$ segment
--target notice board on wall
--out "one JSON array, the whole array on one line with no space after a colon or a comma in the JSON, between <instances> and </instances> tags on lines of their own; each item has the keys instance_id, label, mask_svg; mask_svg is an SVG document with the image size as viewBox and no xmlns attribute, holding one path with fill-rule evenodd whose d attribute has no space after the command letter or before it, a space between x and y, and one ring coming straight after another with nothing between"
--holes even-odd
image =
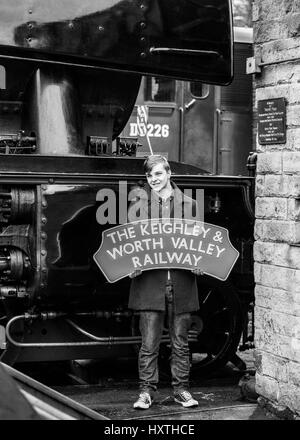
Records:
<instances>
[{"instance_id":1,"label":"notice board on wall","mask_svg":"<svg viewBox=\"0 0 300 440\"><path fill-rule=\"evenodd\" d=\"M277 144L286 143L286 104L284 98L276 98L263 100L258 101L258 140L260 145Z\"/></svg>"}]
</instances>

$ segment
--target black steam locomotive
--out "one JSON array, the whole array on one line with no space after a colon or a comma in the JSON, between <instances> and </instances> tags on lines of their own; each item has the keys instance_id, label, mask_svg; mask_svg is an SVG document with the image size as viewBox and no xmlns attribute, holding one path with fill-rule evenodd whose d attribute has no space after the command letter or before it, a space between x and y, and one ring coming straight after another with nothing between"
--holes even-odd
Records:
<instances>
[{"instance_id":1,"label":"black steam locomotive","mask_svg":"<svg viewBox=\"0 0 300 440\"><path fill-rule=\"evenodd\" d=\"M243 333L243 347L247 346L252 336L246 333L253 291L252 245L253 241L253 179L246 166L251 144L251 81L245 74L245 60L251 51L251 41L246 31L233 32L230 0L85 0L41 0L8 2L0 0L0 12L0 332L1 360L6 363L58 360L94 359L134 354L140 340L136 316L127 307L130 279L126 278L110 284L92 258L101 243L103 229L113 226L98 224L96 215L100 201L96 199L100 189L110 190L115 194L117 210L124 185L129 189L143 184L142 163L148 152L162 152L170 160L176 183L183 189L204 189L204 221L228 228L231 242L241 254L228 279L223 282L209 276L199 278L200 311L193 315L190 334L193 368L200 374L215 370L234 357ZM166 335L162 349L162 357L168 352L168 339Z\"/></svg>"}]
</instances>

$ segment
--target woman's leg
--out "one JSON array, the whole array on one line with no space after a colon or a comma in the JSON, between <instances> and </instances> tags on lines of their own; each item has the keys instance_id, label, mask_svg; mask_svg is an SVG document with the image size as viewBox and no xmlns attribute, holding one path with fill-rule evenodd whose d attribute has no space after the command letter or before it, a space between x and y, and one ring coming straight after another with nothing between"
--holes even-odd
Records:
<instances>
[{"instance_id":1,"label":"woman's leg","mask_svg":"<svg viewBox=\"0 0 300 440\"><path fill-rule=\"evenodd\" d=\"M142 344L139 353L138 366L139 370L140 390L148 392L151 396L156 391L159 378L158 369L158 360L159 348L164 326L164 312L152 311L142 311L140 314L140 330L142 337Z\"/></svg>"}]
</instances>

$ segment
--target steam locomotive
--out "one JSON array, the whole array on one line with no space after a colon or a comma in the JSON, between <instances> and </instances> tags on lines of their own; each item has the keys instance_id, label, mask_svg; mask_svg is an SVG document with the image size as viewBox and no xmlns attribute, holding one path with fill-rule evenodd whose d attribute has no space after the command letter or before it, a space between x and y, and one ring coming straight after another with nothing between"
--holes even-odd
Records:
<instances>
[{"instance_id":1,"label":"steam locomotive","mask_svg":"<svg viewBox=\"0 0 300 440\"><path fill-rule=\"evenodd\" d=\"M231 243L241 254L228 279L221 281L209 276L198 277L201 309L191 317L190 343L193 371L202 374L213 371L233 359L242 336L245 348L251 337L247 334L249 309L253 301L252 245L253 241L253 161L247 165L252 136L252 98L251 79L245 75L245 60L251 53L251 36L248 30L233 29L230 0L88 0L40 0L7 2L0 0L0 329L1 360L8 364L42 361L110 358L135 354L140 340L136 315L127 308L130 281L128 277L110 284L92 258L101 244L102 232L113 224L99 224L96 213L101 203L97 195L102 188L114 193L118 212L123 188L129 189L145 183L141 165L149 153L162 153L169 159L175 180L181 189L204 190L204 221L228 228ZM161 349L161 357L168 356L168 338L166 334Z\"/></svg>"}]
</instances>

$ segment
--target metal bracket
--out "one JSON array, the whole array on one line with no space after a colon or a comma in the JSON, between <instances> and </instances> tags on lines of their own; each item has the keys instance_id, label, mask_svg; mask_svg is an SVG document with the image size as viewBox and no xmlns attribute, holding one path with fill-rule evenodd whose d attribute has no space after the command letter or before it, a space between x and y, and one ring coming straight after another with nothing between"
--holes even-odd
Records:
<instances>
[{"instance_id":1,"label":"metal bracket","mask_svg":"<svg viewBox=\"0 0 300 440\"><path fill-rule=\"evenodd\" d=\"M251 57L246 59L246 74L253 74L260 73L261 71L261 66L260 68L261 61L260 57Z\"/></svg>"},{"instance_id":2,"label":"metal bracket","mask_svg":"<svg viewBox=\"0 0 300 440\"><path fill-rule=\"evenodd\" d=\"M247 74L251 74L260 73L263 67L282 64L287 63L299 61L300 57L286 58L280 59L276 59L264 62L262 61L261 56L256 56L248 58L247 57L246 66L246 72Z\"/></svg>"}]
</instances>

